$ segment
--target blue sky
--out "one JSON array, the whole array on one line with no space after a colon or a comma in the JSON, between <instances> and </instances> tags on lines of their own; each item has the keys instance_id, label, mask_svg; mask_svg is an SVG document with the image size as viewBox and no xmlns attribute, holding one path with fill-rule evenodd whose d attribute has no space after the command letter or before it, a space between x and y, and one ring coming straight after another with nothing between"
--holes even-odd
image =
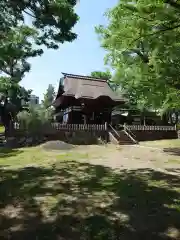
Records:
<instances>
[{"instance_id":1,"label":"blue sky","mask_svg":"<svg viewBox=\"0 0 180 240\"><path fill-rule=\"evenodd\" d=\"M25 77L21 83L24 86L28 89L32 89L34 94L38 96L42 99L43 95L47 88L49 84L53 84L57 90L58 81L61 76L61 72L63 72L86 75L90 74L90 72L97 70L105 70L104 59L105 51L100 47L100 43L96 34L94 30L94 27L100 24L105 24L106 20L104 16L104 12L109 8L113 7L117 2L117 0L80 0L80 3L77 5L76 10L77 13L80 17L80 21L75 25L74 31L78 34L78 38L71 43L66 43L60 46L59 50L49 50L45 49L44 54L40 57L35 58L31 60L31 70Z\"/></svg>"}]
</instances>

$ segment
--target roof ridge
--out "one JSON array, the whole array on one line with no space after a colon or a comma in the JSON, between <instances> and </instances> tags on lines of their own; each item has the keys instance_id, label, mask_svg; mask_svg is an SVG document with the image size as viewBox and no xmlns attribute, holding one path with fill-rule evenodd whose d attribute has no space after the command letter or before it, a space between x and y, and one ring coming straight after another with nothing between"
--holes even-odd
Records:
<instances>
[{"instance_id":1,"label":"roof ridge","mask_svg":"<svg viewBox=\"0 0 180 240\"><path fill-rule=\"evenodd\" d=\"M81 75L73 74L63 73L62 71L62 73L66 78L66 76L69 77L77 78L87 80L96 80L104 82L107 82L107 80L102 78L98 78L90 76Z\"/></svg>"}]
</instances>

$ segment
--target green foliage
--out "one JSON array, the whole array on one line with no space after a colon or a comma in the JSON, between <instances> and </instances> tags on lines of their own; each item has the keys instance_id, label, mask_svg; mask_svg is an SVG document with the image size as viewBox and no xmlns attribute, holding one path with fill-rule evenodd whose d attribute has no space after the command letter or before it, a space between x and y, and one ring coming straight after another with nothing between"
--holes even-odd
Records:
<instances>
[{"instance_id":1,"label":"green foliage","mask_svg":"<svg viewBox=\"0 0 180 240\"><path fill-rule=\"evenodd\" d=\"M122 0L112 9L107 12L106 15L109 21L108 26L100 26L96 28L97 33L99 34L102 45L108 52L106 59L106 63L110 64L116 71L114 81L119 83L128 96L135 103L145 107L162 108L166 109L174 107L179 107L178 97L180 92L180 82L179 78L180 72L180 26L179 22L180 16L180 4L172 0L164 1L151 0L143 1L144 0L136 1L133 4L127 0Z\"/></svg>"},{"instance_id":2,"label":"green foliage","mask_svg":"<svg viewBox=\"0 0 180 240\"><path fill-rule=\"evenodd\" d=\"M23 109L22 100L26 103L29 97L30 91L26 91L24 88L20 87L19 83L23 78L25 74L30 71L29 58L41 55L43 52L39 45L44 45L50 48L57 49L60 43L64 43L66 41L70 42L76 38L76 34L71 31L77 21L79 16L73 11L76 4L76 0L37 0L33 1L29 0L1 0L0 3L0 76L4 76L0 80L0 94L3 101L0 106L0 114L3 119L3 122L8 126L10 122L10 115L17 113ZM29 22L28 26L25 24Z\"/></svg>"},{"instance_id":3,"label":"green foliage","mask_svg":"<svg viewBox=\"0 0 180 240\"><path fill-rule=\"evenodd\" d=\"M4 31L7 31L11 28L23 23L27 20L32 23L33 28L35 28L37 32L37 36L36 43L40 45L44 43L47 47L57 49L58 47L58 43L63 43L66 41L71 41L76 38L76 34L72 32L72 29L76 23L78 19L78 15L74 12L74 8L76 4L76 0L37 0L33 1L29 0L1 0L0 5L0 20L1 24L0 29L0 33L5 36Z\"/></svg>"},{"instance_id":4,"label":"green foliage","mask_svg":"<svg viewBox=\"0 0 180 240\"><path fill-rule=\"evenodd\" d=\"M2 75L0 78L0 88L1 100L4 100L1 104L1 116L3 119L3 123L7 126L9 125L11 118L8 116L12 115L14 119L18 112L23 110L26 106L30 96L31 91L24 88L19 85L19 81L20 82L24 76L24 74L30 70L30 65L27 60L31 57L34 57L38 55L42 54L42 50L38 49L34 49L32 42L37 36L36 31L33 29L24 25L25 26L18 26L14 28L11 28L6 31L6 37L0 39L0 74Z\"/></svg>"},{"instance_id":5,"label":"green foliage","mask_svg":"<svg viewBox=\"0 0 180 240\"><path fill-rule=\"evenodd\" d=\"M30 95L32 91L31 90L27 90L23 87L22 87L17 83L13 82L11 78L5 77L0 77L0 87L1 95L9 98L10 100L11 101L16 104L16 101L21 102L19 101L23 100L28 103Z\"/></svg>"},{"instance_id":6,"label":"green foliage","mask_svg":"<svg viewBox=\"0 0 180 240\"><path fill-rule=\"evenodd\" d=\"M52 110L50 109L44 109L44 108L40 106L36 107L30 107L30 108L28 112L26 111L19 112L17 116L18 122L20 129L25 129L32 133L34 132L41 131L42 127L51 122L52 118Z\"/></svg>"},{"instance_id":7,"label":"green foliage","mask_svg":"<svg viewBox=\"0 0 180 240\"><path fill-rule=\"evenodd\" d=\"M47 89L45 95L44 93L44 98L42 102L43 106L46 108L50 107L51 106L53 101L55 97L55 90L52 84L49 84L48 88Z\"/></svg>"},{"instance_id":8,"label":"green foliage","mask_svg":"<svg viewBox=\"0 0 180 240\"><path fill-rule=\"evenodd\" d=\"M18 82L24 77L24 74L30 70L30 65L27 61L27 59L31 57L35 57L42 54L42 50L40 49L34 49L33 45L33 41L37 39L37 33L34 29L27 26L17 26L17 27L8 31L4 40L4 38L0 39L0 71L10 77L13 81Z\"/></svg>"},{"instance_id":9,"label":"green foliage","mask_svg":"<svg viewBox=\"0 0 180 240\"><path fill-rule=\"evenodd\" d=\"M112 80L112 75L110 71L108 70L104 72L102 71L95 71L91 72L91 76L93 77L102 79L107 80L108 83L113 90L117 90L118 84L117 84L113 81Z\"/></svg>"},{"instance_id":10,"label":"green foliage","mask_svg":"<svg viewBox=\"0 0 180 240\"><path fill-rule=\"evenodd\" d=\"M19 84L12 81L11 78L5 77L0 77L0 98L2 102L1 105L5 108L6 112L11 112L12 116L16 116L16 114L20 111L24 110L28 108L28 103L31 92L31 90L27 90L19 85Z\"/></svg>"},{"instance_id":11,"label":"green foliage","mask_svg":"<svg viewBox=\"0 0 180 240\"><path fill-rule=\"evenodd\" d=\"M100 78L106 80L110 80L112 76L110 71L103 72L101 71L93 71L92 73L91 71L91 76L96 78Z\"/></svg>"},{"instance_id":12,"label":"green foliage","mask_svg":"<svg viewBox=\"0 0 180 240\"><path fill-rule=\"evenodd\" d=\"M4 130L4 126L0 125L0 132L1 134L4 133L5 129Z\"/></svg>"}]
</instances>

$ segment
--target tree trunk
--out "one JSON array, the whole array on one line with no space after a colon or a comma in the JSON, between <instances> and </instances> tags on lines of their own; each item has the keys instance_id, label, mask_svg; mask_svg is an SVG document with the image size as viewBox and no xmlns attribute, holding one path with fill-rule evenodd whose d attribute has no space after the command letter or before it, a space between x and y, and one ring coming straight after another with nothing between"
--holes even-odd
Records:
<instances>
[{"instance_id":1,"label":"tree trunk","mask_svg":"<svg viewBox=\"0 0 180 240\"><path fill-rule=\"evenodd\" d=\"M5 138L7 139L9 137L13 136L14 125L13 120L10 113L6 114L5 113L2 117L2 122L4 126L5 130Z\"/></svg>"}]
</instances>

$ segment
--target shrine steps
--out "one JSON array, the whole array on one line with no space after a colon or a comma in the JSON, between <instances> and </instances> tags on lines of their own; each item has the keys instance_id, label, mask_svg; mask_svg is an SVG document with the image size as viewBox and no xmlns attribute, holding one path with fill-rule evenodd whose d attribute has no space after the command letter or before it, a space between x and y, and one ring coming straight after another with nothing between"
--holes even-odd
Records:
<instances>
[{"instance_id":1,"label":"shrine steps","mask_svg":"<svg viewBox=\"0 0 180 240\"><path fill-rule=\"evenodd\" d=\"M109 141L114 144L121 145L127 145L138 144L138 141L136 140L134 135L130 132L124 128L124 129L119 131L115 130L110 124L108 132Z\"/></svg>"}]
</instances>

